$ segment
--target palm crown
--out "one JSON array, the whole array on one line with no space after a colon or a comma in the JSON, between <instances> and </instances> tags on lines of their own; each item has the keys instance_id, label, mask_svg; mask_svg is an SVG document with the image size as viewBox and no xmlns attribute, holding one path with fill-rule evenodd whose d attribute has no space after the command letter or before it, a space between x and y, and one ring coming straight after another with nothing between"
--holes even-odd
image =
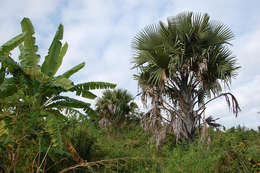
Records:
<instances>
[{"instance_id":1,"label":"palm crown","mask_svg":"<svg viewBox=\"0 0 260 173\"><path fill-rule=\"evenodd\" d=\"M102 97L98 99L96 105L96 109L103 118L105 118L109 120L113 123L118 126L124 121L128 119L135 118L135 114L136 108L138 108L135 102L133 102L133 98L132 95L127 92L127 90L118 89L116 90L107 90L104 92Z\"/></svg>"}]
</instances>

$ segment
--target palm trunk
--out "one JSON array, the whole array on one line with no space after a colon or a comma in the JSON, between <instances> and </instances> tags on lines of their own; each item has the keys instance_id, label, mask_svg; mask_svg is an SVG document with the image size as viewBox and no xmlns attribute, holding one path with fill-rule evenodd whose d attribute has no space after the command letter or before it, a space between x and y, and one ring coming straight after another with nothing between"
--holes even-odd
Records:
<instances>
[{"instance_id":1,"label":"palm trunk","mask_svg":"<svg viewBox=\"0 0 260 173\"><path fill-rule=\"evenodd\" d=\"M196 128L196 123L193 113L190 112L190 113L185 114L184 117L183 117L181 122L183 127L184 127L183 130L184 135L185 133L186 138L193 140Z\"/></svg>"},{"instance_id":2,"label":"palm trunk","mask_svg":"<svg viewBox=\"0 0 260 173\"><path fill-rule=\"evenodd\" d=\"M195 118L194 114L192 113L186 114L183 112L181 112L181 116L174 116L170 124L171 129L170 132L174 134L176 136L176 140L179 141L181 137L183 137L188 140L193 140L194 138L194 137L198 122L198 118Z\"/></svg>"},{"instance_id":3,"label":"palm trunk","mask_svg":"<svg viewBox=\"0 0 260 173\"><path fill-rule=\"evenodd\" d=\"M192 95L189 92L189 91L184 88L180 93L181 95L182 96L180 101L179 102L179 107L178 114L173 115L172 123L171 124L174 135L178 138L175 140L179 140L181 138L179 137L184 137L185 139L192 140L194 139L195 132L197 127L198 122L199 124L199 119L194 110L194 104L192 99Z\"/></svg>"}]
</instances>

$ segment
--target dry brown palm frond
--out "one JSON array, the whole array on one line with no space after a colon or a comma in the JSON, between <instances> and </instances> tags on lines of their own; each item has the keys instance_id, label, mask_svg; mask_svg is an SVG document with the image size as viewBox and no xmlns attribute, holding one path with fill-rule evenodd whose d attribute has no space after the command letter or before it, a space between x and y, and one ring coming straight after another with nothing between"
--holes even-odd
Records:
<instances>
[{"instance_id":1,"label":"dry brown palm frond","mask_svg":"<svg viewBox=\"0 0 260 173\"><path fill-rule=\"evenodd\" d=\"M147 105L147 97L145 91L144 91L141 96L141 101L145 108L149 107Z\"/></svg>"},{"instance_id":2,"label":"dry brown palm frond","mask_svg":"<svg viewBox=\"0 0 260 173\"><path fill-rule=\"evenodd\" d=\"M69 140L65 139L65 142L67 146L68 151L72 154L73 158L73 160L79 163L87 162L85 160L81 158L79 154L78 154L76 150L73 146L71 142Z\"/></svg>"},{"instance_id":3,"label":"dry brown palm frond","mask_svg":"<svg viewBox=\"0 0 260 173\"><path fill-rule=\"evenodd\" d=\"M166 136L167 126L165 126L163 127L155 133L156 145L156 149L159 150L160 150L160 149L164 143L166 138Z\"/></svg>"},{"instance_id":4,"label":"dry brown palm frond","mask_svg":"<svg viewBox=\"0 0 260 173\"><path fill-rule=\"evenodd\" d=\"M152 106L153 104L153 108L148 111L143 117L141 121L141 124L144 130L146 130L152 132L156 131L161 128L162 119L161 111L163 103L163 100L160 94L160 91L156 90L156 88L146 88L148 89L144 90L142 97L142 101L145 105L146 107L147 100L147 96L148 96L152 99L151 102Z\"/></svg>"},{"instance_id":5,"label":"dry brown palm frond","mask_svg":"<svg viewBox=\"0 0 260 173\"><path fill-rule=\"evenodd\" d=\"M208 124L207 119L211 119L209 118L206 119L206 116L204 111L202 121L203 121L200 131L200 141L203 143L208 145L208 149L209 149L209 145L211 141L210 135L207 124Z\"/></svg>"},{"instance_id":6,"label":"dry brown palm frond","mask_svg":"<svg viewBox=\"0 0 260 173\"><path fill-rule=\"evenodd\" d=\"M147 102L149 97L151 100L151 104L156 106L157 105L162 105L163 101L162 96L163 96L163 92L164 88L160 88L156 87L152 88L146 87L148 88L144 89L143 90L141 97L142 104L147 108Z\"/></svg>"},{"instance_id":7,"label":"dry brown palm frond","mask_svg":"<svg viewBox=\"0 0 260 173\"><path fill-rule=\"evenodd\" d=\"M187 134L183 132L187 131L186 130L186 129L183 122L182 118L179 116L175 116L177 117L173 117L169 125L169 130L167 131L171 134L175 135L176 137L176 142L178 142L182 136L183 137L188 138Z\"/></svg>"},{"instance_id":8,"label":"dry brown palm frond","mask_svg":"<svg viewBox=\"0 0 260 173\"><path fill-rule=\"evenodd\" d=\"M234 115L235 114L236 116L237 117L239 111L241 111L240 107L237 100L236 100L235 96L230 93L227 93L223 96L225 96L226 101L228 105L231 109ZM229 95L231 98L231 103L230 100Z\"/></svg>"},{"instance_id":9,"label":"dry brown palm frond","mask_svg":"<svg viewBox=\"0 0 260 173\"><path fill-rule=\"evenodd\" d=\"M203 143L208 145L208 150L209 148L209 146L211 142L211 139L209 131L207 124L208 123L203 123L202 127L201 128L200 137L200 141Z\"/></svg>"},{"instance_id":10,"label":"dry brown palm frond","mask_svg":"<svg viewBox=\"0 0 260 173\"><path fill-rule=\"evenodd\" d=\"M112 125L112 124L109 120L109 119L104 116L101 120L98 121L99 128L104 129L104 128L108 128L109 129Z\"/></svg>"},{"instance_id":11,"label":"dry brown palm frond","mask_svg":"<svg viewBox=\"0 0 260 173\"><path fill-rule=\"evenodd\" d=\"M108 111L110 115L115 115L116 109L116 105L112 104L108 104Z\"/></svg>"},{"instance_id":12,"label":"dry brown palm frond","mask_svg":"<svg viewBox=\"0 0 260 173\"><path fill-rule=\"evenodd\" d=\"M156 108L158 107L154 107L151 109L144 115L143 116L141 120L141 125L143 129L152 133L156 131L161 128L162 124L162 117L160 113L160 109Z\"/></svg>"},{"instance_id":13,"label":"dry brown palm frond","mask_svg":"<svg viewBox=\"0 0 260 173\"><path fill-rule=\"evenodd\" d=\"M144 89L142 93L141 98L142 103L145 107L145 108L149 107L147 105L147 98L149 97L153 98L154 97L154 93L152 89L151 88L148 88Z\"/></svg>"},{"instance_id":14,"label":"dry brown palm frond","mask_svg":"<svg viewBox=\"0 0 260 173\"><path fill-rule=\"evenodd\" d=\"M155 137L156 146L157 150L159 150L163 144L166 137L166 131L167 127L165 126L163 126L163 119L165 119L161 114L161 110L157 107L155 106L151 109L142 117L141 122L141 126L144 130L149 132L153 135L149 141L149 144L152 144Z\"/></svg>"},{"instance_id":15,"label":"dry brown palm frond","mask_svg":"<svg viewBox=\"0 0 260 173\"><path fill-rule=\"evenodd\" d=\"M208 71L208 65L206 57L205 59L204 57L201 63L199 63L198 67L199 65L199 74L202 74Z\"/></svg>"},{"instance_id":16,"label":"dry brown palm frond","mask_svg":"<svg viewBox=\"0 0 260 173\"><path fill-rule=\"evenodd\" d=\"M241 111L241 109L238 103L238 102L233 94L229 93L223 93L209 100L198 109L197 111L199 114L200 116L205 110L205 105L206 105L210 102L220 97L224 96L229 107L235 115L237 117L239 111ZM201 111L200 113L198 112Z\"/></svg>"}]
</instances>

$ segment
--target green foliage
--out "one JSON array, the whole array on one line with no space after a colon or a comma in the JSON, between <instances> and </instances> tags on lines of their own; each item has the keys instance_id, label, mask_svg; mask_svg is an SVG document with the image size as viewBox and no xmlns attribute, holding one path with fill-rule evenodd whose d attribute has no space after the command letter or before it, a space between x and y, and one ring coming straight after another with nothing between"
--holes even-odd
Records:
<instances>
[{"instance_id":1,"label":"green foliage","mask_svg":"<svg viewBox=\"0 0 260 173\"><path fill-rule=\"evenodd\" d=\"M22 33L20 34L8 41L0 47L0 56L9 56L10 52L11 51L23 42L26 35L26 33Z\"/></svg>"},{"instance_id":2,"label":"green foliage","mask_svg":"<svg viewBox=\"0 0 260 173\"><path fill-rule=\"evenodd\" d=\"M127 91L127 90L118 89L116 90L107 90L103 93L102 97L98 99L96 105L96 109L100 116L104 117L111 121L115 126L116 127L122 126L123 122L125 121L129 121L137 119L137 110L138 106L133 101L133 97Z\"/></svg>"},{"instance_id":3,"label":"green foliage","mask_svg":"<svg viewBox=\"0 0 260 173\"><path fill-rule=\"evenodd\" d=\"M110 83L102 82L86 82L88 83L83 83L75 85L74 87L69 90L72 91L76 91L76 94L77 96L81 96L87 98L92 99L96 98L96 95L90 92L89 90L98 89L103 89L114 88L117 86L115 85Z\"/></svg>"},{"instance_id":4,"label":"green foliage","mask_svg":"<svg viewBox=\"0 0 260 173\"><path fill-rule=\"evenodd\" d=\"M87 117L83 115L78 115L80 116L73 116L69 117L69 126L66 131L66 135L68 139L70 139L71 142L74 146L77 151L84 160L90 161L94 161L97 159L95 155L100 148L97 145L97 140L101 140L101 136L100 132L96 129L94 125L91 121L87 119Z\"/></svg>"},{"instance_id":5,"label":"green foliage","mask_svg":"<svg viewBox=\"0 0 260 173\"><path fill-rule=\"evenodd\" d=\"M167 162L169 172L234 172L258 172L260 167L255 166L254 168L252 163L251 165L249 160L252 159L254 163L259 163L260 159L259 154L260 150L258 141L259 137L259 132L238 127L239 128L234 128L225 132L219 131L220 130L215 131L211 129L210 133L211 137L211 142L208 147L198 141L188 144L188 143L179 145L170 153L164 156L170 157ZM254 150L249 151L248 148L254 148ZM167 145L163 148L167 151Z\"/></svg>"},{"instance_id":6,"label":"green foliage","mask_svg":"<svg viewBox=\"0 0 260 173\"><path fill-rule=\"evenodd\" d=\"M61 171L82 172L167 172L260 172L260 132L239 127L225 131L209 129L211 142L206 144L198 140L175 143L175 138L168 134L165 143L159 153L154 144L148 145L151 138L140 126L139 118L142 114L137 111L137 105L132 101L133 97L125 90L106 91L96 104L97 109L102 116L107 118L118 126L109 130L96 128L97 113L91 109L90 104L67 96L61 96L67 92L76 92L77 96L93 99L97 97L89 90L115 88L114 84L103 82L90 82L75 84L69 78L85 66L85 63L81 63L59 76L54 76L60 67L69 46L66 42L62 47L63 26L60 25L42 65L39 64L40 57L37 53L38 48L35 44L34 29L32 24L28 18L24 18L21 23L22 33L10 40L0 47L0 61L1 65L0 74L0 172L57 172ZM213 75L199 72L194 78L202 79L203 87L194 87L195 91L193 96L197 99L197 103L203 104L207 94L204 87L212 92L220 91L219 79L228 83L237 68L235 59L230 55L230 51L224 46L219 45L228 43L232 36L231 31L223 25L209 23L209 16L193 15L189 13L185 15L180 15L168 22L168 27L161 23L148 27L136 37L136 47L140 51L136 60L136 67L141 69L142 74L136 76L141 86L149 87L159 82L178 77L183 72L179 69L190 70L195 74L198 70L198 63L202 63L204 57L208 59L208 69L213 68ZM19 46L20 50L19 62L14 61L9 52ZM171 92L170 98L177 96L177 91L167 85L166 90ZM148 90L150 96L159 94L153 91ZM213 117L205 120L214 123ZM160 106L159 99L153 100ZM215 64L219 65L219 69L215 68ZM76 154L80 159L74 159ZM214 46L208 49L208 45ZM195 52L195 57L191 56Z\"/></svg>"},{"instance_id":7,"label":"green foliage","mask_svg":"<svg viewBox=\"0 0 260 173\"><path fill-rule=\"evenodd\" d=\"M63 158L68 159L72 156L68 151L64 142L65 137L63 132L69 124L68 118L64 115L64 111L79 109L86 113L93 114L93 110L90 108L90 104L76 99L65 96L61 96L62 93L76 91L80 95L85 96L89 95L91 89L113 88L116 86L110 83L96 82L87 83L76 85L68 78L84 67L84 62L69 70L61 76L55 76L55 75L61 64L68 47L67 42L62 47L63 27L64 26L60 25L42 65L39 64L40 57L37 53L38 48L35 44L34 29L32 23L27 17L21 21L22 33L4 44L0 48L0 61L1 65L0 76L0 142L0 171L9 172L36 172L48 170L47 166L58 164L59 160ZM20 53L19 58L19 62L15 62L10 56L10 51L17 47L19 46Z\"/></svg>"},{"instance_id":8,"label":"green foliage","mask_svg":"<svg viewBox=\"0 0 260 173\"><path fill-rule=\"evenodd\" d=\"M33 37L34 32L35 34L33 26L31 22L28 18L24 18L21 22L22 32L26 33L23 46L22 44L19 45L20 53L19 59L22 68L26 68L27 67L35 69L40 70L38 64L40 59L40 55L36 54L38 50L38 48L35 44L35 37Z\"/></svg>"},{"instance_id":9,"label":"green foliage","mask_svg":"<svg viewBox=\"0 0 260 173\"><path fill-rule=\"evenodd\" d=\"M120 133L112 134L103 132L103 141L99 142L100 147L106 155L104 158L136 157L141 158L152 159L146 162L139 161L125 164L129 167L122 167L119 169L129 172L174 172L192 172L196 173L199 172L203 173L220 172L259 172L260 165L260 133L256 131L239 127L231 129L225 132L218 130L210 129L211 141L209 145L204 144L197 140L191 143L186 141L178 144L172 143L171 135L167 137L166 143L163 147L160 152L156 152L155 147L148 147L147 144L149 137L143 130L135 126L135 128L129 129Z\"/></svg>"},{"instance_id":10,"label":"green foliage","mask_svg":"<svg viewBox=\"0 0 260 173\"><path fill-rule=\"evenodd\" d=\"M151 136L142 130L139 123L128 123L127 127L119 131L115 129L111 131L101 130L97 130L94 126L88 125L84 126L82 123L79 127L79 122L76 117L74 126L69 133L75 136L70 138L75 141L75 145L80 147L78 149L79 153L89 153L86 155L80 155L83 157L88 157L88 163L84 163L73 171L91 172L90 166L95 172L141 172L139 173L148 172L192 172L196 173L199 172L203 173L220 172L259 172L260 157L260 135L259 131L249 130L241 127L233 128L227 131L209 129L211 139L211 143L205 144L198 140L191 142L185 141L178 143L173 143L172 135L168 135L166 139L165 144L159 152L158 152L153 144L150 148L147 144ZM77 138L73 138L78 135L81 130L82 135ZM86 146L85 150L83 145L77 143L85 143ZM91 141L95 141L94 144L90 145Z\"/></svg>"},{"instance_id":11,"label":"green foliage","mask_svg":"<svg viewBox=\"0 0 260 173\"><path fill-rule=\"evenodd\" d=\"M85 66L85 63L84 62L72 68L66 72L62 75L61 76L61 77L66 78L70 78L70 76L77 72Z\"/></svg>"},{"instance_id":12,"label":"green foliage","mask_svg":"<svg viewBox=\"0 0 260 173\"><path fill-rule=\"evenodd\" d=\"M60 118L55 117L55 115L51 114L49 114L46 118L46 123L47 131L50 135L51 141L53 147L57 147L57 146L61 148L63 146L62 135L62 130L64 129L65 123L67 121L65 121Z\"/></svg>"},{"instance_id":13,"label":"green foliage","mask_svg":"<svg viewBox=\"0 0 260 173\"><path fill-rule=\"evenodd\" d=\"M63 26L61 25L59 25L58 30L56 33L54 38L49 49L48 54L45 58L45 60L42 65L41 70L43 73L48 75L49 76L54 76L57 70L57 67L59 67L62 61L63 56L60 56L60 52L62 47L62 45L61 41L63 37Z\"/></svg>"}]
</instances>

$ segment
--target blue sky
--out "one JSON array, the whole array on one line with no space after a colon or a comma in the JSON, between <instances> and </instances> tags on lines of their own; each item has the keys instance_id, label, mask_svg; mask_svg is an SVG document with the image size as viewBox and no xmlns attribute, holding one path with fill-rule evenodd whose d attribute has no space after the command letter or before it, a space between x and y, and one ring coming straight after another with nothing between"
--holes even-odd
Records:
<instances>
[{"instance_id":1,"label":"blue sky","mask_svg":"<svg viewBox=\"0 0 260 173\"><path fill-rule=\"evenodd\" d=\"M40 54L44 57L59 24L63 23L65 31L63 40L69 42L69 50L63 62L62 69L57 73L63 73L66 69L85 61L87 66L72 78L76 83L87 81L104 81L116 83L119 88L124 88L130 91L133 95L137 94L137 82L133 80L132 75L136 72L130 69L132 65L130 62L132 57L131 42L136 33L147 25L156 23L160 20L164 21L170 16L174 16L181 12L190 11L205 13L209 14L212 20L217 20L229 26L235 34L235 38L232 42L232 50L234 55L238 57L238 62L242 67L237 78L232 83L231 91L237 98L241 106L242 110L237 119L232 115L223 99L214 102L208 107L207 114L222 118L218 121L228 127L235 126L239 124L247 127L254 128L260 125L260 114L256 114L260 109L260 59L258 51L260 48L259 40L260 36L260 1L256 0L247 1L237 0L220 0L216 1L202 0L172 0L170 1L164 0L74 0L11 0L1 1L0 12L0 18L1 22L0 33L0 45L12 37L20 33L20 22L23 17L29 17L33 23L36 31L36 36ZM13 55L17 55L16 50ZM95 92L100 95L100 91Z\"/></svg>"}]
</instances>

